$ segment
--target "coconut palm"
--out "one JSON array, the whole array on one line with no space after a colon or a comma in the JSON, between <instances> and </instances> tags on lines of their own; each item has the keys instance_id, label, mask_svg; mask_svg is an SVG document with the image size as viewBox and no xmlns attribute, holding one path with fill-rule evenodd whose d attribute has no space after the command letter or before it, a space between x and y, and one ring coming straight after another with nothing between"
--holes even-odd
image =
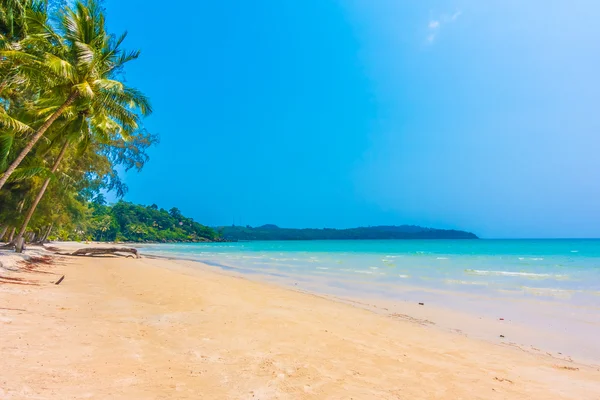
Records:
<instances>
[{"instance_id":1,"label":"coconut palm","mask_svg":"<svg viewBox=\"0 0 600 400\"><path fill-rule=\"evenodd\" d=\"M22 35L25 30L24 27L24 17L26 10L32 6L33 0L0 0L0 34L6 38L14 38Z\"/></svg>"},{"instance_id":2,"label":"coconut palm","mask_svg":"<svg viewBox=\"0 0 600 400\"><path fill-rule=\"evenodd\" d=\"M20 164L50 127L61 117L74 118L82 111L97 113L100 117L96 119L105 131L118 125L120 134L126 135L138 129L140 116L151 113L151 108L146 97L138 91L125 85L119 80L121 70L126 63L139 57L139 51L126 52L121 49L126 33L117 38L105 32L104 15L94 0L88 0L67 8L62 14L56 30L48 23L47 14L37 9L27 10L28 36L9 49L0 51L0 63L11 63L11 67L17 72L25 87L40 89L40 95L32 108L36 120L29 123L20 121L21 132L34 131L18 155L7 168L0 180L0 190ZM0 124L9 119L0 117Z\"/></svg>"}]
</instances>

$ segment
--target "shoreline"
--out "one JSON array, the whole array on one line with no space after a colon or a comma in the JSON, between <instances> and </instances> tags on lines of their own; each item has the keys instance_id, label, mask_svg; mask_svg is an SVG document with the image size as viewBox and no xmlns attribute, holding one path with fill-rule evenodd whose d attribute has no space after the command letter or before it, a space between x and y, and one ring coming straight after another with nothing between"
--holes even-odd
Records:
<instances>
[{"instance_id":1,"label":"shoreline","mask_svg":"<svg viewBox=\"0 0 600 400\"><path fill-rule=\"evenodd\" d=\"M337 288L323 283L324 277L304 276L255 270L177 255L166 255L144 254L144 257L169 260L174 262L185 261L214 272L249 280L254 282L274 284L292 290L354 305L384 315L395 315L409 320L424 321L438 329L501 345L515 347L534 354L550 355L562 361L574 361L591 366L600 367L600 346L595 345L600 331L600 321L592 322L595 317L583 314L579 307L545 300L503 297L493 297L472 293L403 284L388 285L384 284L372 284L373 288L394 288L399 294L391 298L376 291L358 293L344 284L351 281L343 281ZM55 242L67 249L79 249L84 244L75 242ZM108 243L92 241L89 245L111 247ZM142 245L135 247L141 251L145 250ZM586 307L585 312L590 313L590 309ZM593 322L594 330L590 327Z\"/></svg>"},{"instance_id":2,"label":"shoreline","mask_svg":"<svg viewBox=\"0 0 600 400\"><path fill-rule=\"evenodd\" d=\"M0 284L0 301L11 306L0 308L0 320L5 334L0 346L3 355L0 366L6 372L0 390L1 398L66 398L75 395L94 398L197 398L200 392L208 398L406 398L570 398L586 399L600 392L600 373L596 367L523 351L507 345L495 344L438 329L410 314L393 316L364 310L365 304L344 304L344 299L335 299L241 277L192 261L169 260L145 257L138 260L107 257L85 258L54 256L55 265L43 265L38 272L18 273L44 282L38 286ZM48 283L64 273L65 279L59 286Z\"/></svg>"},{"instance_id":3,"label":"shoreline","mask_svg":"<svg viewBox=\"0 0 600 400\"><path fill-rule=\"evenodd\" d=\"M178 256L157 255L151 254L144 257L169 260L174 262L183 261L194 263L200 268L209 268L215 272L263 283L273 284L302 293L320 296L331 300L353 305L384 315L395 315L405 319L424 322L442 330L501 345L515 347L530 353L549 355L563 361L574 361L591 366L600 367L600 346L596 346L596 334L589 329L585 331L585 325L591 322L582 320L582 312L579 307L545 300L489 297L477 294L407 285L393 285L399 292L398 298L389 298L384 295L370 295L358 294L349 289L334 288L323 284L320 279L274 273L263 273L253 270ZM466 303L486 303L484 308L495 307L493 311L457 306L459 302ZM548 325L554 324L557 315L561 316L561 323L567 325L569 330ZM451 304L439 305L445 300L453 297ZM586 308L588 315L590 310Z\"/></svg>"}]
</instances>

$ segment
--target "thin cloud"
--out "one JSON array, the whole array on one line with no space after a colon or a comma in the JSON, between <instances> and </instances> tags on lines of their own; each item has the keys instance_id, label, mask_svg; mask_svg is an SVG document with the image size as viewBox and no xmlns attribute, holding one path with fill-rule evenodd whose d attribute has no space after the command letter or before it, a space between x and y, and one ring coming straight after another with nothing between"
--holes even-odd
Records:
<instances>
[{"instance_id":1,"label":"thin cloud","mask_svg":"<svg viewBox=\"0 0 600 400\"><path fill-rule=\"evenodd\" d=\"M434 42L437 36L443 25L454 22L462 15L462 11L458 10L454 14L448 15L450 14L442 14L439 18L435 19L431 19L428 24L428 32L426 40L430 45Z\"/></svg>"},{"instance_id":2,"label":"thin cloud","mask_svg":"<svg viewBox=\"0 0 600 400\"><path fill-rule=\"evenodd\" d=\"M458 11L456 12L451 16L450 17L450 21L454 21L459 17L460 17L461 14L462 16L462 11Z\"/></svg>"}]
</instances>

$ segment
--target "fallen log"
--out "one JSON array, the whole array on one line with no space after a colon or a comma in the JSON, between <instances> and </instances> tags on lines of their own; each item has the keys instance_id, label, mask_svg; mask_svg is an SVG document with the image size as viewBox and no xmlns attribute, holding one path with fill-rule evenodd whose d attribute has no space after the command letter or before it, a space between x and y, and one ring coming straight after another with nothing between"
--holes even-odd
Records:
<instances>
[{"instance_id":1,"label":"fallen log","mask_svg":"<svg viewBox=\"0 0 600 400\"><path fill-rule=\"evenodd\" d=\"M117 255L123 255L121 253L131 253L136 257L134 258L139 258L138 250L134 248L120 247L100 248L102 247L91 247L87 248L83 248L79 249L74 252L68 255L81 256L89 256L110 254Z\"/></svg>"},{"instance_id":2,"label":"fallen log","mask_svg":"<svg viewBox=\"0 0 600 400\"><path fill-rule=\"evenodd\" d=\"M8 243L0 246L0 249L9 250L14 249L15 247L15 243L11 241L11 242Z\"/></svg>"}]
</instances>

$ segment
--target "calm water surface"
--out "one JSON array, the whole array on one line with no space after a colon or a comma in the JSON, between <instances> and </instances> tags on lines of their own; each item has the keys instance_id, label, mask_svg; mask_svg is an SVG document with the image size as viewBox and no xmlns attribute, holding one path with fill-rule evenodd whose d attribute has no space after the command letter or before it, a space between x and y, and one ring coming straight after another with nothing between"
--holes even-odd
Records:
<instances>
[{"instance_id":1,"label":"calm water surface","mask_svg":"<svg viewBox=\"0 0 600 400\"><path fill-rule=\"evenodd\" d=\"M144 245L144 253L192 259L236 270L242 273L257 273L299 280L319 280L327 286L348 288L354 291L390 297L400 295L396 288L402 286L496 296L528 297L587 305L600 305L600 240L388 240L382 241L367 240L363 241L282 241Z\"/></svg>"}]
</instances>

